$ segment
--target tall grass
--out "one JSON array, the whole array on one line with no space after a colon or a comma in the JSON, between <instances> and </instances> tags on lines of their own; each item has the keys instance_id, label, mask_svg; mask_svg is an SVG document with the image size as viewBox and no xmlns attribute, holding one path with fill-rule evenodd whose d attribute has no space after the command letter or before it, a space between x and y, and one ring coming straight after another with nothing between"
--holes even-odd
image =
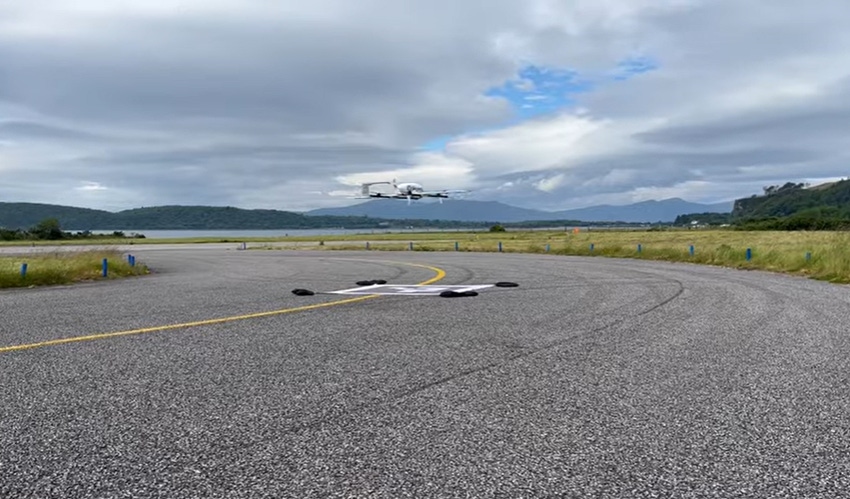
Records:
<instances>
[{"instance_id":1,"label":"tall grass","mask_svg":"<svg viewBox=\"0 0 850 499\"><path fill-rule=\"evenodd\" d=\"M360 241L354 242L352 236L348 236L348 242L341 238L313 237L314 241L322 240L335 243L311 246L291 246L300 249L349 250L365 250L365 239L370 240L369 249L379 251L409 251L413 241L413 251L454 251L456 242L459 251L492 252L499 251L499 242L503 252L537 253L624 258L686 262L744 269L758 269L802 275L837 283L850 283L850 233L826 231L807 232L778 231L684 230L659 231L613 230L573 232L530 231L497 233L429 233L418 239L417 234L407 234L403 243L397 235L391 238L378 235L358 236ZM746 258L748 247L751 253L751 260ZM693 256L690 252L690 245L694 247Z\"/></svg>"},{"instance_id":2,"label":"tall grass","mask_svg":"<svg viewBox=\"0 0 850 499\"><path fill-rule=\"evenodd\" d=\"M22 287L63 284L85 281L116 278L146 274L150 271L146 266L137 261L135 266L130 265L127 258L117 251L105 250L88 250L84 251L59 251L51 253L39 253L11 256L0 256L0 288ZM107 258L107 277L102 276L102 261ZM21 271L24 262L27 266L25 276Z\"/></svg>"}]
</instances>

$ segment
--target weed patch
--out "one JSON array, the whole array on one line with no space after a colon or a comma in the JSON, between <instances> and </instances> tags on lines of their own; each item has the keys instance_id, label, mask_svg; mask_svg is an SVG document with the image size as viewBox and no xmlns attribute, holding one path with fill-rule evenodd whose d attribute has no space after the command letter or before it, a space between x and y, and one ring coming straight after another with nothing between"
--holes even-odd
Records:
<instances>
[{"instance_id":1,"label":"weed patch","mask_svg":"<svg viewBox=\"0 0 850 499\"><path fill-rule=\"evenodd\" d=\"M15 256L0 256L0 288L22 287L65 284L77 282L116 278L147 274L150 270L138 261L134 267L119 251L101 250L89 251L61 251ZM107 260L107 276L103 276L103 259Z\"/></svg>"}]
</instances>

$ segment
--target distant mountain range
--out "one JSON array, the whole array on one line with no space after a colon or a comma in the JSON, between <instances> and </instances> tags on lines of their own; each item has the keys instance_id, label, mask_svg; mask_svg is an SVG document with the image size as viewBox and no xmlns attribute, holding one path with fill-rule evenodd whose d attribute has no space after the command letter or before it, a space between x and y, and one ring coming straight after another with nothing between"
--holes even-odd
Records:
<instances>
[{"instance_id":1,"label":"distant mountain range","mask_svg":"<svg viewBox=\"0 0 850 499\"><path fill-rule=\"evenodd\" d=\"M0 202L0 228L13 229L28 229L48 218L54 218L58 220L62 229L71 231L102 230L251 230L335 228L341 227L356 228L370 228L379 226L379 221L364 217L310 216L293 212L263 209L251 210L232 207L198 206L161 206L130 209L117 212L37 203L14 203Z\"/></svg>"},{"instance_id":2,"label":"distant mountain range","mask_svg":"<svg viewBox=\"0 0 850 499\"><path fill-rule=\"evenodd\" d=\"M245 229L255 230L270 229L325 228L374 228L391 226L438 227L479 227L498 223L539 225L551 220L569 224L618 222L625 223L670 223L682 214L712 212L729 213L733 203L710 205L690 203L677 198L661 201L649 201L623 206L604 205L580 209L552 212L521 208L497 202L449 200L442 204L425 201L414 202L409 207L405 200L376 200L354 206L315 210L305 213L263 209L243 209L232 207L198 206L160 206L131 209L117 212L47 204L0 202L0 229L29 228L48 218L56 218L63 230L164 230L197 229L212 230Z\"/></svg>"},{"instance_id":3,"label":"distant mountain range","mask_svg":"<svg viewBox=\"0 0 850 499\"><path fill-rule=\"evenodd\" d=\"M750 228L786 230L850 229L850 179L813 186L790 182L765 188L765 193L722 203L704 204L688 202L678 198L647 201L625 205L600 205L571 210L547 211L522 208L492 201L447 200L443 203L420 201L409 204L404 200L375 200L351 206L321 209L305 212L209 206L160 206L131 209L117 212L48 204L17 202L0 202L0 231L30 228L49 218L57 218L63 230L171 230L190 229L213 230L244 229L252 230L316 228L376 228L397 227L460 228L489 227L497 223L510 227L539 227L584 224L608 225L657 223L683 225L695 223L719 225L726 224L745 225Z\"/></svg>"},{"instance_id":4,"label":"distant mountain range","mask_svg":"<svg viewBox=\"0 0 850 499\"><path fill-rule=\"evenodd\" d=\"M704 204L688 202L679 198L671 198L659 201L653 200L626 205L600 205L583 208L559 211L546 211L522 208L492 201L446 200L442 204L428 201L415 201L408 206L406 200L375 200L344 207L316 209L304 213L310 216L365 216L373 218L436 220L447 220L471 222L488 222L511 223L529 221L560 220L569 220L589 222L616 222L639 223L672 222L678 215L693 213L730 213L733 207L733 201L714 204Z\"/></svg>"}]
</instances>

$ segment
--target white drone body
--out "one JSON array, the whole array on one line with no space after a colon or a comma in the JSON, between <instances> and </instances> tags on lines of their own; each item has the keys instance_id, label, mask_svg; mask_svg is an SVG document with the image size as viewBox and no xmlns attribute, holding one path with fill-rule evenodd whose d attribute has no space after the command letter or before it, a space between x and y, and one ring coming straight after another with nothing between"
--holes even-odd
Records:
<instances>
[{"instance_id":1,"label":"white drone body","mask_svg":"<svg viewBox=\"0 0 850 499\"><path fill-rule=\"evenodd\" d=\"M412 200L418 200L425 197L438 198L441 204L444 198L449 198L450 194L470 192L466 190L451 190L425 191L421 184L412 182L397 183L395 179L391 182L373 182L361 184L361 195L357 198L407 199L409 206ZM371 185L387 184L391 185L395 188L395 193L389 194L379 193L370 191Z\"/></svg>"}]
</instances>

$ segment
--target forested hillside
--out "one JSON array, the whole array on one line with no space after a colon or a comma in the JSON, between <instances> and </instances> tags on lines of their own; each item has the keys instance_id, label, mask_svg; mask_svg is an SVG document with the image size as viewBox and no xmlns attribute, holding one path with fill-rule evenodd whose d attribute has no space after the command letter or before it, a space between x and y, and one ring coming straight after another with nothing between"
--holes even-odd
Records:
<instances>
[{"instance_id":1,"label":"forested hillside","mask_svg":"<svg viewBox=\"0 0 850 499\"><path fill-rule=\"evenodd\" d=\"M386 226L441 227L451 228L484 225L474 223L425 220L388 220L359 216L308 216L303 214L277 210L245 209L230 207L192 206L164 206L141 208L115 212L46 204L0 202L0 228L13 229L28 229L47 219L56 219L63 230L79 231L106 230L257 230L331 228L377 228Z\"/></svg>"},{"instance_id":2,"label":"forested hillside","mask_svg":"<svg viewBox=\"0 0 850 499\"><path fill-rule=\"evenodd\" d=\"M733 209L732 216L738 226L747 229L810 230L833 230L850 228L850 179L811 187L800 183L789 182L781 186L769 186L764 189L765 194L737 200Z\"/></svg>"},{"instance_id":3,"label":"forested hillside","mask_svg":"<svg viewBox=\"0 0 850 499\"><path fill-rule=\"evenodd\" d=\"M813 213L826 213L831 216L839 214L850 219L850 179L813 187L808 187L803 184L789 182L781 186L769 186L764 189L764 194L747 198L740 199L735 202L732 213L733 217L743 219L757 219L789 216L808 210L814 210Z\"/></svg>"},{"instance_id":4,"label":"forested hillside","mask_svg":"<svg viewBox=\"0 0 850 499\"><path fill-rule=\"evenodd\" d=\"M372 227L378 224L377 220L364 217L308 217L302 214L284 211L261 209L241 209L233 207L186 206L158 206L127 210L116 213L111 223L115 226L131 228L135 230L170 230L177 229L188 230L215 229L248 230L338 227Z\"/></svg>"},{"instance_id":5,"label":"forested hillside","mask_svg":"<svg viewBox=\"0 0 850 499\"><path fill-rule=\"evenodd\" d=\"M675 221L675 225L686 225L693 221L714 225L727 223L742 229L802 230L833 230L850 228L850 179L814 186L790 182L780 185L766 186L762 194L736 200L731 213L727 215L701 213L681 215Z\"/></svg>"},{"instance_id":6,"label":"forested hillside","mask_svg":"<svg viewBox=\"0 0 850 499\"><path fill-rule=\"evenodd\" d=\"M116 214L107 211L56 205L33 203L18 203L0 202L0 228L15 229L26 229L34 226L46 219L54 218L60 221L62 227L79 230L107 230L115 228L110 224Z\"/></svg>"},{"instance_id":7,"label":"forested hillside","mask_svg":"<svg viewBox=\"0 0 850 499\"><path fill-rule=\"evenodd\" d=\"M278 210L203 206L163 206L140 208L114 212L48 204L0 202L0 229L29 229L48 219L56 219L63 230L77 231L108 230L259 230L337 228L363 229L393 227L467 228L483 227L489 224L484 222L413 219L393 220L363 216L312 215ZM676 218L674 225L688 225L695 221L701 224L718 225L728 224L745 229L807 230L841 229L850 228L850 179L811 187L803 184L790 182L780 185L765 187L762 194L736 200L731 213L711 212L684 214ZM507 223L503 226L561 226L586 224L577 220L547 220ZM595 221L594 225L608 225Z\"/></svg>"}]
</instances>

